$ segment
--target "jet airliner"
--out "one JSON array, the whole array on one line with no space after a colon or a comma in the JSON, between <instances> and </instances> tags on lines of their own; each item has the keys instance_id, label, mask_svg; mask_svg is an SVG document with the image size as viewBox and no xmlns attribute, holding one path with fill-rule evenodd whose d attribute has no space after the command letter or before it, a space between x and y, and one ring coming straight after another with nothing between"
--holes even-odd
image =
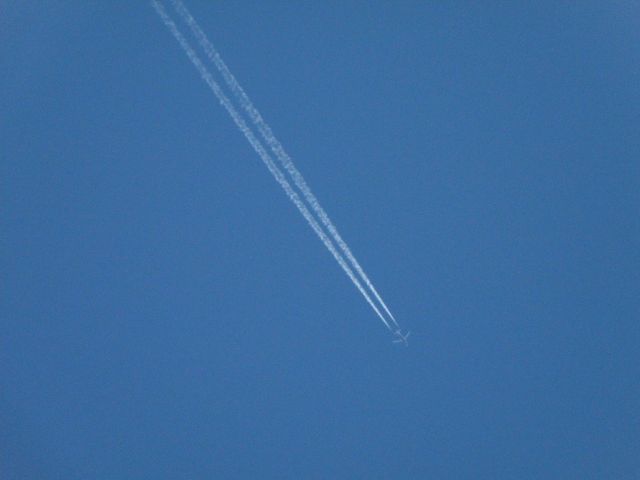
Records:
<instances>
[{"instance_id":1,"label":"jet airliner","mask_svg":"<svg viewBox=\"0 0 640 480\"><path fill-rule=\"evenodd\" d=\"M404 335L402 335L402 333L400 329L399 329L394 332L397 338L393 340L393 343L399 344L403 344L408 347L408 338L410 334L410 330Z\"/></svg>"}]
</instances>

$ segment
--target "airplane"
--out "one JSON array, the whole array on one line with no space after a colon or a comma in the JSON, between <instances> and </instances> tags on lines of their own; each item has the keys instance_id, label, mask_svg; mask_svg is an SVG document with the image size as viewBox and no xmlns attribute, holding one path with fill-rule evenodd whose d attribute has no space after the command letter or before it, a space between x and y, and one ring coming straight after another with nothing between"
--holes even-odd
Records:
<instances>
[{"instance_id":1,"label":"airplane","mask_svg":"<svg viewBox=\"0 0 640 480\"><path fill-rule=\"evenodd\" d=\"M407 340L410 334L410 330L404 335L402 335L400 328L393 333L395 334L397 338L393 340L393 343L399 344L402 343L406 346L408 346L408 340Z\"/></svg>"}]
</instances>

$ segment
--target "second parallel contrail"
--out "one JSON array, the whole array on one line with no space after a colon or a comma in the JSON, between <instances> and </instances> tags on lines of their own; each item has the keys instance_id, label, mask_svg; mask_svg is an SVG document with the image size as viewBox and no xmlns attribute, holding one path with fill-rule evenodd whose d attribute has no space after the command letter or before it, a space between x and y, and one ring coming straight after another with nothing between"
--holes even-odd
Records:
<instances>
[{"instance_id":1,"label":"second parallel contrail","mask_svg":"<svg viewBox=\"0 0 640 480\"><path fill-rule=\"evenodd\" d=\"M260 142L249 128L246 123L219 86L167 13L163 6L156 0L151 0L151 4L167 28L177 41L193 65L226 110L234 122L288 196L326 247L332 254L336 260L378 316L389 330L394 331L358 280L349 266L303 202L288 182L283 173L273 161Z\"/></svg>"},{"instance_id":2,"label":"second parallel contrail","mask_svg":"<svg viewBox=\"0 0 640 480\"><path fill-rule=\"evenodd\" d=\"M329 232L348 260L383 308L397 328L398 324L393 315L369 279L348 246L306 182L304 178L273 133L269 126L255 107L239 83L232 74L219 54L181 0L171 0L176 10L188 26L209 59L222 75L227 85L284 168L288 172L308 203Z\"/></svg>"}]
</instances>

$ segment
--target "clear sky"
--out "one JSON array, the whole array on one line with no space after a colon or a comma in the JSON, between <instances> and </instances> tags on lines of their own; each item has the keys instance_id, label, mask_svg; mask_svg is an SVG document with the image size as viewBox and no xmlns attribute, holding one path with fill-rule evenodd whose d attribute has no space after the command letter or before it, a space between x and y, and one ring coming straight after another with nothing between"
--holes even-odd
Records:
<instances>
[{"instance_id":1,"label":"clear sky","mask_svg":"<svg viewBox=\"0 0 640 480\"><path fill-rule=\"evenodd\" d=\"M412 331L409 348L399 347L283 193L146 2L7 2L0 7L0 260L0 478L6 479L381 478L631 479L640 476L640 341L639 262L640 6L635 2L513 2L506 4L458 2L187 2L190 9L294 160L403 327Z\"/></svg>"}]
</instances>

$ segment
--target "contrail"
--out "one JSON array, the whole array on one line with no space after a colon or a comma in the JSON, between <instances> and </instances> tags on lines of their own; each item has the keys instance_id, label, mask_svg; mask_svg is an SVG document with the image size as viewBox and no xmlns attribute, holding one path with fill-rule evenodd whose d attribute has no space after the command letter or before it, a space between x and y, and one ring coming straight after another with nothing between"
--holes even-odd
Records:
<instances>
[{"instance_id":1,"label":"contrail","mask_svg":"<svg viewBox=\"0 0 640 480\"><path fill-rule=\"evenodd\" d=\"M399 326L393 315L369 279L346 243L342 238L336 228L295 165L260 114L226 65L219 54L181 0L171 0L176 10L188 26L209 59L222 75L227 85L233 93L279 161L289 174L313 210L318 216L344 254L396 326Z\"/></svg>"},{"instance_id":2,"label":"contrail","mask_svg":"<svg viewBox=\"0 0 640 480\"><path fill-rule=\"evenodd\" d=\"M281 186L289 198L294 204L354 284L389 330L394 331L373 302L352 271L310 212L266 151L229 100L224 94L207 69L181 33L162 5L156 0L151 0L151 4L167 28L178 42L189 59L198 71L201 77L208 85L244 136L260 157L276 180Z\"/></svg>"}]
</instances>

